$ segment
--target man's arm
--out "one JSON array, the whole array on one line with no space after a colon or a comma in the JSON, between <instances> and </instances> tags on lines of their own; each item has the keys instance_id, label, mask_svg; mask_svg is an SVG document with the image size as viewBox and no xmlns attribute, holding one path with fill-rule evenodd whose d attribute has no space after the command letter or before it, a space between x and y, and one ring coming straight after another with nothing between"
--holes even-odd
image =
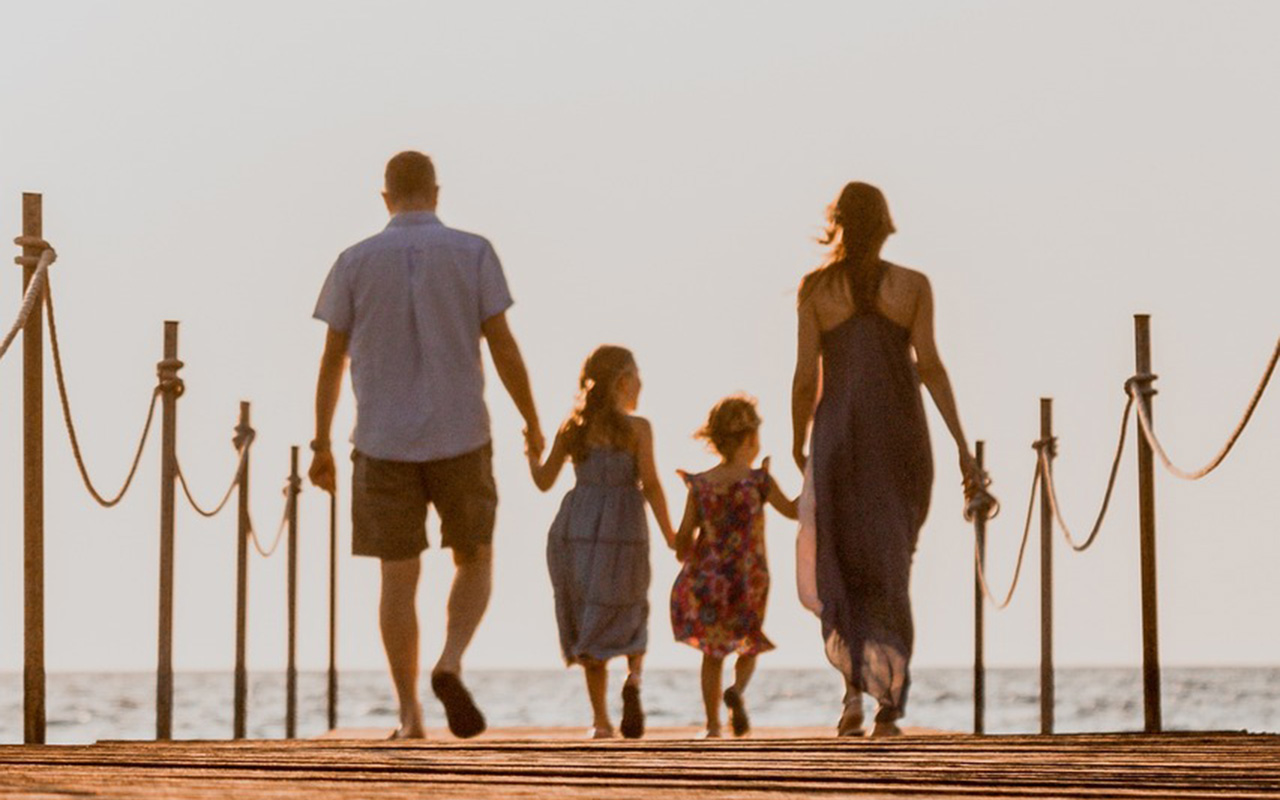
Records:
<instances>
[{"instance_id":1,"label":"man's arm","mask_svg":"<svg viewBox=\"0 0 1280 800\"><path fill-rule=\"evenodd\" d=\"M533 398L527 370L514 337L509 328L504 312L491 316L482 323L482 332L487 342L495 367L500 379L525 422L525 434L529 451L535 456L540 456L545 444Z\"/></svg>"},{"instance_id":2,"label":"man's arm","mask_svg":"<svg viewBox=\"0 0 1280 800\"><path fill-rule=\"evenodd\" d=\"M336 470L330 442L331 427L341 389L343 374L347 363L348 335L329 328L327 334L317 381L315 401L315 437L312 443L313 456L308 475L315 486L331 494L336 491Z\"/></svg>"}]
</instances>

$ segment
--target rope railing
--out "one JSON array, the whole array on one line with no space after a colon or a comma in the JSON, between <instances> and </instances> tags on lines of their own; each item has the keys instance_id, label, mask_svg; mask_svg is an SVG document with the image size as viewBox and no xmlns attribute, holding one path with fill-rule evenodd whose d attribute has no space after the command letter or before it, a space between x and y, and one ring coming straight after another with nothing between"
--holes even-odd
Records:
<instances>
[{"instance_id":1,"label":"rope railing","mask_svg":"<svg viewBox=\"0 0 1280 800\"><path fill-rule=\"evenodd\" d=\"M1037 456L1038 468L1044 479L1050 507L1054 518L1068 545L1077 553L1084 552L1094 544L1101 530L1109 509L1125 447L1129 422L1134 402L1134 396L1126 391L1128 398L1123 412L1118 443L1100 509L1088 537L1081 544L1074 538L1062 515L1050 461L1056 457L1056 437L1048 441L1045 446L1037 446Z\"/></svg>"},{"instance_id":2,"label":"rope railing","mask_svg":"<svg viewBox=\"0 0 1280 800\"><path fill-rule=\"evenodd\" d=\"M1138 418L1142 434L1165 468L1174 476L1184 480L1193 481L1200 480L1214 471L1223 463L1243 434L1270 382L1280 358L1280 340L1278 340L1262 377L1242 417L1225 444L1209 462L1197 470L1183 470L1173 463L1159 439L1143 404L1138 402ZM1141 383L1148 387L1155 375L1137 375L1126 384L1126 390L1134 400L1143 392L1152 390L1137 386Z\"/></svg>"},{"instance_id":3,"label":"rope railing","mask_svg":"<svg viewBox=\"0 0 1280 800\"><path fill-rule=\"evenodd\" d=\"M36 270L26 290L15 321L0 343L0 360L6 355L16 337L26 326L32 312L38 308L47 286L49 267L56 261L57 255L53 248L47 246L36 261ZM19 256L14 259L16 264L27 265L31 257ZM15 244L23 245L26 241L26 237L17 237Z\"/></svg>"},{"instance_id":4,"label":"rope railing","mask_svg":"<svg viewBox=\"0 0 1280 800\"><path fill-rule=\"evenodd\" d=\"M1034 471L1024 529L1010 586L1002 600L997 600L995 595L991 590L978 541L975 537L974 555L975 571L984 597L998 610L1003 610L1009 607L1018 587L1030 534L1037 489L1040 485L1041 473L1038 466ZM985 513L982 508L999 509L995 499L983 489L979 496L984 495L992 500L990 505L980 504L974 517L981 513L983 521L994 519L996 513ZM970 508L975 508L971 503Z\"/></svg>"},{"instance_id":5,"label":"rope railing","mask_svg":"<svg viewBox=\"0 0 1280 800\"><path fill-rule=\"evenodd\" d=\"M236 444L237 450L237 465L226 491L222 495L220 500L211 508L207 508L196 500L191 490L179 460L175 462L176 473L179 483L188 502L192 509L202 517L209 518L215 517L225 509L240 483L249 455L250 449L255 437L251 430L247 435Z\"/></svg>"},{"instance_id":6,"label":"rope railing","mask_svg":"<svg viewBox=\"0 0 1280 800\"><path fill-rule=\"evenodd\" d=\"M108 498L97 488L91 478L84 459L72 414L63 367L51 282L46 285L45 304L49 325L49 336L55 376L64 423L70 442L75 463L83 484L94 500L105 509L118 505L127 493L137 473L154 420L157 402L165 390L163 379L152 392L144 424L133 459L123 483L119 490Z\"/></svg>"}]
</instances>

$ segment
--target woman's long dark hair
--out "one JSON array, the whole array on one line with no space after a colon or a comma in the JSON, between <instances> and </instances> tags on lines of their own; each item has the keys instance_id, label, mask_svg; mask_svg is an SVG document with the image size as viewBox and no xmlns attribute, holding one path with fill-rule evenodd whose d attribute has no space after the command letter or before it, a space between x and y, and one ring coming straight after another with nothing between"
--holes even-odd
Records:
<instances>
[{"instance_id":1,"label":"woman's long dark hair","mask_svg":"<svg viewBox=\"0 0 1280 800\"><path fill-rule=\"evenodd\" d=\"M879 258L880 249L894 228L883 193L872 185L860 182L850 182L844 187L836 201L827 210L828 225L820 243L832 246L827 264L808 275L801 286L799 301L804 302L818 286L842 277L850 291L855 307L859 312L874 311L878 303L877 293L883 272L883 264Z\"/></svg>"},{"instance_id":2,"label":"woman's long dark hair","mask_svg":"<svg viewBox=\"0 0 1280 800\"><path fill-rule=\"evenodd\" d=\"M628 349L614 345L601 345L584 362L579 381L580 392L577 407L563 426L563 434L569 455L576 463L586 459L593 444L606 443L619 449L630 450L634 443L634 432L625 414L618 409L616 398L618 380L627 369L635 366L634 356Z\"/></svg>"}]
</instances>

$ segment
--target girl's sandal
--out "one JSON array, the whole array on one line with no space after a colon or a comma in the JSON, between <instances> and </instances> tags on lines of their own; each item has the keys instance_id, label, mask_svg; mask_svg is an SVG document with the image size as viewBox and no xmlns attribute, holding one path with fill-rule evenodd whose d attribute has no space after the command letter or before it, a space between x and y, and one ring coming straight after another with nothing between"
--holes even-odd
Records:
<instances>
[{"instance_id":1,"label":"girl's sandal","mask_svg":"<svg viewBox=\"0 0 1280 800\"><path fill-rule=\"evenodd\" d=\"M640 701L640 690L638 685L631 683L626 683L622 689L623 710L620 728L622 736L629 739L641 738L644 734L645 728L645 716Z\"/></svg>"},{"instance_id":2,"label":"girl's sandal","mask_svg":"<svg viewBox=\"0 0 1280 800\"><path fill-rule=\"evenodd\" d=\"M750 722L741 693L735 687L729 687L723 694L723 699L730 712L730 723L735 737L742 737L750 733Z\"/></svg>"}]
</instances>

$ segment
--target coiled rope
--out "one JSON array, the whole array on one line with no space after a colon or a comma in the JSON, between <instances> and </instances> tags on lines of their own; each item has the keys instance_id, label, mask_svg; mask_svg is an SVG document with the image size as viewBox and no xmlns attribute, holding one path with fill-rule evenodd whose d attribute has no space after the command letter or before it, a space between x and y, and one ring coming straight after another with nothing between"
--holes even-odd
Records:
<instances>
[{"instance_id":1,"label":"coiled rope","mask_svg":"<svg viewBox=\"0 0 1280 800\"><path fill-rule=\"evenodd\" d=\"M62 361L51 282L47 282L44 295L49 324L50 342L56 381L64 423L70 441L75 462L83 484L95 501L104 508L114 507L124 498L137 473L153 423L157 401L166 389L163 381L152 391L149 407L133 460L121 488L109 498L98 490L90 477L81 449L71 410Z\"/></svg>"},{"instance_id":2,"label":"coiled rope","mask_svg":"<svg viewBox=\"0 0 1280 800\"><path fill-rule=\"evenodd\" d=\"M1143 435L1167 470L1176 477L1192 481L1202 479L1215 470L1226 458L1242 435L1268 386L1280 358L1280 341L1279 339L1262 377L1240 421L1220 451L1204 466L1197 470L1187 471L1179 468L1170 459L1155 432L1143 403L1137 403L1138 418ZM1149 385L1154 375L1140 375L1133 378L1125 385L1132 399L1140 394L1150 392ZM1141 388L1137 387L1138 382L1145 385Z\"/></svg>"},{"instance_id":3,"label":"coiled rope","mask_svg":"<svg viewBox=\"0 0 1280 800\"><path fill-rule=\"evenodd\" d=\"M48 281L47 277L49 268L56 260L57 256L53 248L46 247L38 258L35 271L26 289L16 320L0 344L0 360L4 357L17 336L26 326L31 314L39 305ZM15 258L15 263L22 265L29 263L31 257L19 256ZM14 242L21 245L24 241L24 237L20 237Z\"/></svg>"}]
</instances>

